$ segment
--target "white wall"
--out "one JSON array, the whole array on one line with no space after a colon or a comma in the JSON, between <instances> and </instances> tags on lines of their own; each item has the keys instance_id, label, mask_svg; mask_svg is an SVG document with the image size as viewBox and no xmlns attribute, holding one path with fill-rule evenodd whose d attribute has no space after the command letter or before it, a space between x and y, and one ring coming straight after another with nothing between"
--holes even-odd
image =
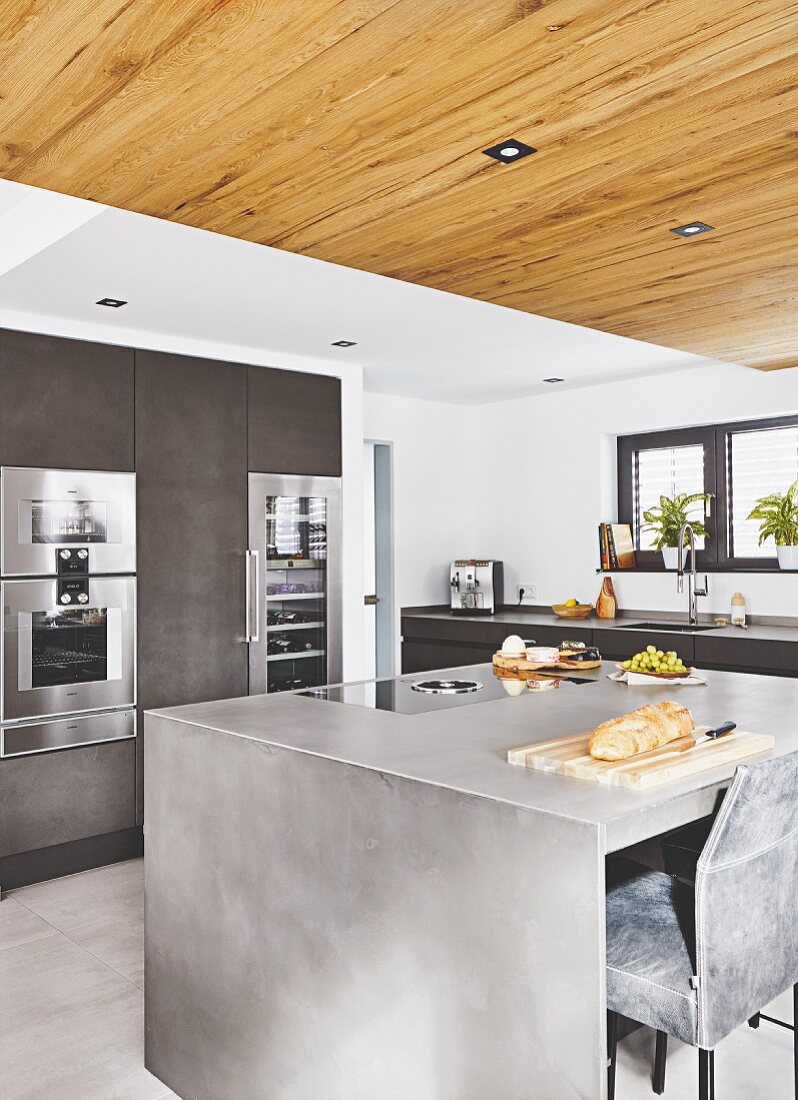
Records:
<instances>
[{"instance_id":1,"label":"white wall","mask_svg":"<svg viewBox=\"0 0 798 1100\"><path fill-rule=\"evenodd\" d=\"M574 597L594 603L602 579L596 575L598 522L617 519L615 454L617 434L798 412L798 370L763 373L745 368L720 365L671 375L666 378L634 380L487 405L479 408L479 452L474 497L481 505L475 511L478 545L488 542L492 553L504 560L510 595L519 581L538 584L538 603L551 603ZM798 615L798 575L710 574L710 598L699 602L702 610L728 614L731 593L739 589L747 596L750 613L765 615ZM657 574L615 575L614 581L622 609L684 610L687 596L677 596L674 576Z\"/></svg>"},{"instance_id":2,"label":"white wall","mask_svg":"<svg viewBox=\"0 0 798 1100\"><path fill-rule=\"evenodd\" d=\"M478 467L475 432L477 411L474 407L369 393L364 393L364 435L367 440L393 443L394 495L394 521L395 607L434 604L448 602L448 567L452 558L491 554L491 539L478 533L478 515L485 502L476 498L474 486Z\"/></svg>"}]
</instances>

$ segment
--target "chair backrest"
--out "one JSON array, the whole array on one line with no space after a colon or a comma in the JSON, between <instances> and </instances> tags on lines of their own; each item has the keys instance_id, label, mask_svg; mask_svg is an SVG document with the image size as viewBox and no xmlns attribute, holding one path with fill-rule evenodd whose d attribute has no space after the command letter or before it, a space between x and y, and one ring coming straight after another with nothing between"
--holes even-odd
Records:
<instances>
[{"instance_id":1,"label":"chair backrest","mask_svg":"<svg viewBox=\"0 0 798 1100\"><path fill-rule=\"evenodd\" d=\"M739 766L698 862L696 878L696 943L698 990L698 1045L709 1049L798 980L798 751L787 755Z\"/></svg>"}]
</instances>

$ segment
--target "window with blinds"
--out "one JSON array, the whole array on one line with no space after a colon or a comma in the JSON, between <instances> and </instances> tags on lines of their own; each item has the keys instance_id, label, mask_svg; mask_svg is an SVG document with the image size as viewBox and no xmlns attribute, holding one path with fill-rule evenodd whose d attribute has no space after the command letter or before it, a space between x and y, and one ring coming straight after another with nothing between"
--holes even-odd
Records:
<instances>
[{"instance_id":1,"label":"window with blinds","mask_svg":"<svg viewBox=\"0 0 798 1100\"><path fill-rule=\"evenodd\" d=\"M798 477L798 425L770 429L730 432L728 449L729 519L729 557L734 558L766 559L776 557L776 549L772 540L759 547L759 522L747 518L757 499L775 492L785 492Z\"/></svg>"},{"instance_id":2,"label":"window with blinds","mask_svg":"<svg viewBox=\"0 0 798 1100\"><path fill-rule=\"evenodd\" d=\"M672 446L638 450L635 454L635 474L633 483L635 511L634 531L637 550L653 550L657 535L645 529L644 512L659 504L662 495L672 498L681 493L704 492L704 447L700 444L681 446ZM700 502L688 509L688 516L704 520L704 505ZM705 539L696 538L696 549L703 549Z\"/></svg>"},{"instance_id":3,"label":"window with blinds","mask_svg":"<svg viewBox=\"0 0 798 1100\"><path fill-rule=\"evenodd\" d=\"M695 504L687 518L704 519L709 535L696 543L698 567L725 570L777 570L776 546L770 541L759 547L759 521L747 519L757 499L775 493L784 493L798 478L798 415L684 428L618 437L618 521L633 526L639 568L661 568L661 555L653 551L655 539L650 531L644 531L643 513L659 502L660 495L672 498L679 493L704 492L710 494L712 502L705 517L703 503Z\"/></svg>"}]
</instances>

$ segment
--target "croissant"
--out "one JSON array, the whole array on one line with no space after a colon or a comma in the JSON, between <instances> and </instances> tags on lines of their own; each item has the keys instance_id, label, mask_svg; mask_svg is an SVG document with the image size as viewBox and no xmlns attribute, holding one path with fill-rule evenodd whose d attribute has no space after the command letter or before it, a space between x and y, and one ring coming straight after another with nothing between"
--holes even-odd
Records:
<instances>
[{"instance_id":1,"label":"croissant","mask_svg":"<svg viewBox=\"0 0 798 1100\"><path fill-rule=\"evenodd\" d=\"M589 752L593 758L609 761L622 760L660 747L680 737L691 734L695 728L695 722L688 708L670 701L663 701L653 705L646 705L624 716L604 722L595 728L589 741Z\"/></svg>"}]
</instances>

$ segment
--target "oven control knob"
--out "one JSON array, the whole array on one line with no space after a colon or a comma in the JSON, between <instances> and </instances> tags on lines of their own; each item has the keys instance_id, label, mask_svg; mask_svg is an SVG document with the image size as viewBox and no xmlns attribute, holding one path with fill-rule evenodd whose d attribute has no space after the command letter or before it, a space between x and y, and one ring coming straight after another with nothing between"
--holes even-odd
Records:
<instances>
[{"instance_id":1,"label":"oven control knob","mask_svg":"<svg viewBox=\"0 0 798 1100\"><path fill-rule=\"evenodd\" d=\"M60 550L60 557L64 560L68 560L71 556L71 551L65 548Z\"/></svg>"},{"instance_id":2,"label":"oven control knob","mask_svg":"<svg viewBox=\"0 0 798 1100\"><path fill-rule=\"evenodd\" d=\"M87 559L88 555L88 549L82 548L77 551L77 555L79 559L83 560Z\"/></svg>"},{"instance_id":3,"label":"oven control knob","mask_svg":"<svg viewBox=\"0 0 798 1100\"><path fill-rule=\"evenodd\" d=\"M87 593L81 591L78 595L78 602L82 604L86 604L89 598Z\"/></svg>"},{"instance_id":4,"label":"oven control knob","mask_svg":"<svg viewBox=\"0 0 798 1100\"><path fill-rule=\"evenodd\" d=\"M60 602L63 604L67 604L71 603L72 598L69 592L64 592L60 597Z\"/></svg>"}]
</instances>

